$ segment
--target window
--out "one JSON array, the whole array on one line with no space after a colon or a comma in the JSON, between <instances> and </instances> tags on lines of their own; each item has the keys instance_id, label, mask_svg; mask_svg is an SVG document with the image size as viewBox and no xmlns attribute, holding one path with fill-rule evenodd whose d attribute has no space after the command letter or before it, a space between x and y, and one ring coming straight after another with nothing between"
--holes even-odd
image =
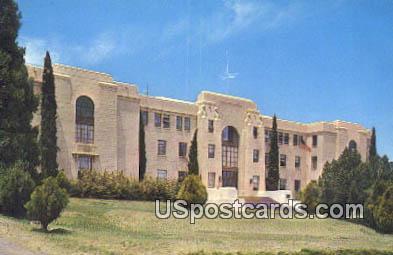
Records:
<instances>
[{"instance_id":1,"label":"window","mask_svg":"<svg viewBox=\"0 0 393 255\"><path fill-rule=\"evenodd\" d=\"M297 134L294 134L293 137L293 146L297 146L298 144L298 139L299 139Z\"/></svg>"},{"instance_id":2,"label":"window","mask_svg":"<svg viewBox=\"0 0 393 255\"><path fill-rule=\"evenodd\" d=\"M253 162L255 163L259 162L259 150L255 149L253 151Z\"/></svg>"},{"instance_id":3,"label":"window","mask_svg":"<svg viewBox=\"0 0 393 255\"><path fill-rule=\"evenodd\" d=\"M208 131L209 133L213 133L214 131L214 121L212 120L208 120Z\"/></svg>"},{"instance_id":4,"label":"window","mask_svg":"<svg viewBox=\"0 0 393 255\"><path fill-rule=\"evenodd\" d=\"M184 119L180 116L176 116L176 129L180 131L182 130L183 120Z\"/></svg>"},{"instance_id":5,"label":"window","mask_svg":"<svg viewBox=\"0 0 393 255\"><path fill-rule=\"evenodd\" d=\"M286 133L284 135L284 144L288 145L289 143L289 135L290 134Z\"/></svg>"},{"instance_id":6,"label":"window","mask_svg":"<svg viewBox=\"0 0 393 255\"><path fill-rule=\"evenodd\" d=\"M265 143L269 143L270 139L270 133L268 129L265 129Z\"/></svg>"},{"instance_id":7,"label":"window","mask_svg":"<svg viewBox=\"0 0 393 255\"><path fill-rule=\"evenodd\" d=\"M227 146L223 146L222 155L222 166L225 167L231 168L232 167L237 167L238 165L238 148L236 147Z\"/></svg>"},{"instance_id":8,"label":"window","mask_svg":"<svg viewBox=\"0 0 393 255\"><path fill-rule=\"evenodd\" d=\"M315 170L317 169L318 160L317 156L313 156L312 159L312 169Z\"/></svg>"},{"instance_id":9,"label":"window","mask_svg":"<svg viewBox=\"0 0 393 255\"><path fill-rule=\"evenodd\" d=\"M299 192L301 188L301 181L299 180L295 180L294 183L294 188L296 192Z\"/></svg>"},{"instance_id":10,"label":"window","mask_svg":"<svg viewBox=\"0 0 393 255\"><path fill-rule=\"evenodd\" d=\"M190 117L184 117L184 130L189 131L190 131L191 127L191 122Z\"/></svg>"},{"instance_id":11,"label":"window","mask_svg":"<svg viewBox=\"0 0 393 255\"><path fill-rule=\"evenodd\" d=\"M161 127L161 122L162 114L159 113L155 113L154 116L155 127Z\"/></svg>"},{"instance_id":12,"label":"window","mask_svg":"<svg viewBox=\"0 0 393 255\"><path fill-rule=\"evenodd\" d=\"M178 174L178 181L180 182L184 180L187 175L187 172L185 171L179 171Z\"/></svg>"},{"instance_id":13,"label":"window","mask_svg":"<svg viewBox=\"0 0 393 255\"><path fill-rule=\"evenodd\" d=\"M147 126L148 122L148 111L141 111L141 120L144 126Z\"/></svg>"},{"instance_id":14,"label":"window","mask_svg":"<svg viewBox=\"0 0 393 255\"><path fill-rule=\"evenodd\" d=\"M258 127L253 127L253 135L254 139L257 139L258 137Z\"/></svg>"},{"instance_id":15,"label":"window","mask_svg":"<svg viewBox=\"0 0 393 255\"><path fill-rule=\"evenodd\" d=\"M280 166L282 167L286 167L286 155L284 154L280 154Z\"/></svg>"},{"instance_id":16,"label":"window","mask_svg":"<svg viewBox=\"0 0 393 255\"><path fill-rule=\"evenodd\" d=\"M215 181L216 173L212 172L209 172L208 175L208 188L214 188L215 186Z\"/></svg>"},{"instance_id":17,"label":"window","mask_svg":"<svg viewBox=\"0 0 393 255\"><path fill-rule=\"evenodd\" d=\"M167 178L167 170L163 170L159 169L157 171L157 179L160 180L166 180Z\"/></svg>"},{"instance_id":18,"label":"window","mask_svg":"<svg viewBox=\"0 0 393 255\"><path fill-rule=\"evenodd\" d=\"M92 161L93 161L91 156L78 156L77 160L78 170L91 170L92 168Z\"/></svg>"},{"instance_id":19,"label":"window","mask_svg":"<svg viewBox=\"0 0 393 255\"><path fill-rule=\"evenodd\" d=\"M280 132L279 131L278 142L280 145L283 144L283 134L284 133Z\"/></svg>"},{"instance_id":20,"label":"window","mask_svg":"<svg viewBox=\"0 0 393 255\"><path fill-rule=\"evenodd\" d=\"M357 145L355 141L353 140L352 139L349 143L348 147L351 152L356 152L357 148Z\"/></svg>"},{"instance_id":21,"label":"window","mask_svg":"<svg viewBox=\"0 0 393 255\"><path fill-rule=\"evenodd\" d=\"M300 168L301 164L301 160L300 156L295 156L295 168Z\"/></svg>"},{"instance_id":22,"label":"window","mask_svg":"<svg viewBox=\"0 0 393 255\"><path fill-rule=\"evenodd\" d=\"M280 178L279 181L279 186L280 190L286 190L287 182L287 180L282 178Z\"/></svg>"},{"instance_id":23,"label":"window","mask_svg":"<svg viewBox=\"0 0 393 255\"><path fill-rule=\"evenodd\" d=\"M170 128L170 115L166 114L164 114L163 117L163 127L166 128Z\"/></svg>"},{"instance_id":24,"label":"window","mask_svg":"<svg viewBox=\"0 0 393 255\"><path fill-rule=\"evenodd\" d=\"M265 168L267 169L269 165L269 153L265 153Z\"/></svg>"},{"instance_id":25,"label":"window","mask_svg":"<svg viewBox=\"0 0 393 255\"><path fill-rule=\"evenodd\" d=\"M187 152L187 143L181 142L179 144L179 151L178 153L179 157L185 157Z\"/></svg>"},{"instance_id":26,"label":"window","mask_svg":"<svg viewBox=\"0 0 393 255\"><path fill-rule=\"evenodd\" d=\"M313 135L312 138L312 145L313 147L317 147L318 143L318 136L317 135Z\"/></svg>"},{"instance_id":27,"label":"window","mask_svg":"<svg viewBox=\"0 0 393 255\"><path fill-rule=\"evenodd\" d=\"M94 141L94 105L93 101L89 98L85 96L82 96L77 99L76 104L76 142L79 143L92 144Z\"/></svg>"},{"instance_id":28,"label":"window","mask_svg":"<svg viewBox=\"0 0 393 255\"><path fill-rule=\"evenodd\" d=\"M158 155L166 155L166 141L164 140L158 140Z\"/></svg>"},{"instance_id":29,"label":"window","mask_svg":"<svg viewBox=\"0 0 393 255\"><path fill-rule=\"evenodd\" d=\"M252 179L253 190L255 191L259 190L259 178L260 180L259 176L253 176Z\"/></svg>"},{"instance_id":30,"label":"window","mask_svg":"<svg viewBox=\"0 0 393 255\"><path fill-rule=\"evenodd\" d=\"M209 144L208 147L208 158L214 158L215 156L215 145L213 144Z\"/></svg>"}]
</instances>

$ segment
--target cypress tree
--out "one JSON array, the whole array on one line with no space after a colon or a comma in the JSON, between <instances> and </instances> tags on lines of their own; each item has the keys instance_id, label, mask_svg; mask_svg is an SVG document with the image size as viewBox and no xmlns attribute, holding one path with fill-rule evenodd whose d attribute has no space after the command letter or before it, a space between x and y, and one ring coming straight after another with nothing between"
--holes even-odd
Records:
<instances>
[{"instance_id":1,"label":"cypress tree","mask_svg":"<svg viewBox=\"0 0 393 255\"><path fill-rule=\"evenodd\" d=\"M376 131L374 126L372 129L371 141L370 143L369 154L369 158L372 159L376 157L377 156L376 139Z\"/></svg>"},{"instance_id":2,"label":"cypress tree","mask_svg":"<svg viewBox=\"0 0 393 255\"><path fill-rule=\"evenodd\" d=\"M146 160L145 137L145 129L144 131L145 126L143 122L142 113L140 113L139 132L139 181L142 181L144 178L146 170L146 164L147 158Z\"/></svg>"},{"instance_id":3,"label":"cypress tree","mask_svg":"<svg viewBox=\"0 0 393 255\"><path fill-rule=\"evenodd\" d=\"M18 161L23 162L25 168L33 177L37 177L35 169L39 162L39 154L37 142L38 129L31 126L31 122L33 118L33 114L36 110L38 101L33 92L33 82L29 80L27 70L24 59L25 48L19 47L16 40L20 26L20 14L17 4L11 0L0 0L0 101L0 165L7 167L13 165Z\"/></svg>"},{"instance_id":4,"label":"cypress tree","mask_svg":"<svg viewBox=\"0 0 393 255\"><path fill-rule=\"evenodd\" d=\"M198 175L199 173L198 155L197 144L197 134L198 130L195 130L195 131L191 145L188 157L189 157L188 166L188 173L191 175Z\"/></svg>"},{"instance_id":5,"label":"cypress tree","mask_svg":"<svg viewBox=\"0 0 393 255\"><path fill-rule=\"evenodd\" d=\"M50 57L49 52L46 52L43 73L42 82L41 105L41 126L40 141L41 163L41 167L42 173L44 178L51 176L56 176L58 172L57 155L58 148L57 145L57 139L56 132L57 134L56 120L57 106L55 96L55 88L53 70Z\"/></svg>"},{"instance_id":6,"label":"cypress tree","mask_svg":"<svg viewBox=\"0 0 393 255\"><path fill-rule=\"evenodd\" d=\"M273 120L272 130L270 134L270 148L268 160L269 160L268 169L268 175L266 179L266 189L271 191L273 190L277 190L279 185L279 154L278 139L277 124L277 120L276 115L274 115Z\"/></svg>"}]
</instances>

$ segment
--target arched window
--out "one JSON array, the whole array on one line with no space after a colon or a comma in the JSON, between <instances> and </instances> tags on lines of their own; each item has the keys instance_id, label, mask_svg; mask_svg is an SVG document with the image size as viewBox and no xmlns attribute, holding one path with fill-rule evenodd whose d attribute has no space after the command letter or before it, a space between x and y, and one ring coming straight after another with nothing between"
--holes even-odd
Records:
<instances>
[{"instance_id":1,"label":"arched window","mask_svg":"<svg viewBox=\"0 0 393 255\"><path fill-rule=\"evenodd\" d=\"M239 136L237 131L233 126L228 126L223 129L222 134L222 187L237 187L238 181L238 160L239 140Z\"/></svg>"},{"instance_id":2,"label":"arched window","mask_svg":"<svg viewBox=\"0 0 393 255\"><path fill-rule=\"evenodd\" d=\"M352 139L349 143L348 147L350 151L355 152L357 149L357 143L353 140Z\"/></svg>"},{"instance_id":3,"label":"arched window","mask_svg":"<svg viewBox=\"0 0 393 255\"><path fill-rule=\"evenodd\" d=\"M79 143L92 144L94 141L94 105L93 101L89 98L85 96L82 96L77 99L76 104L76 142Z\"/></svg>"}]
</instances>

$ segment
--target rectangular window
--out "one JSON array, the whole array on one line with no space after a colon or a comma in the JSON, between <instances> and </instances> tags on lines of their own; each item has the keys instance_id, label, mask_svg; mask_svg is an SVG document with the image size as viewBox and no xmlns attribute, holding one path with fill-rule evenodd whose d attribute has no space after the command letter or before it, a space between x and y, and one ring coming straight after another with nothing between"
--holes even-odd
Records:
<instances>
[{"instance_id":1,"label":"rectangular window","mask_svg":"<svg viewBox=\"0 0 393 255\"><path fill-rule=\"evenodd\" d=\"M265 153L265 168L267 169L269 165L269 153Z\"/></svg>"},{"instance_id":2,"label":"rectangular window","mask_svg":"<svg viewBox=\"0 0 393 255\"><path fill-rule=\"evenodd\" d=\"M253 176L252 180L253 190L255 191L259 190L259 178L260 180L259 176Z\"/></svg>"},{"instance_id":3,"label":"rectangular window","mask_svg":"<svg viewBox=\"0 0 393 255\"><path fill-rule=\"evenodd\" d=\"M214 158L215 156L215 145L213 144L209 144L208 147L208 158Z\"/></svg>"},{"instance_id":4,"label":"rectangular window","mask_svg":"<svg viewBox=\"0 0 393 255\"><path fill-rule=\"evenodd\" d=\"M290 134L286 133L284 135L284 144L288 145L289 143L289 135Z\"/></svg>"},{"instance_id":5,"label":"rectangular window","mask_svg":"<svg viewBox=\"0 0 393 255\"><path fill-rule=\"evenodd\" d=\"M258 127L253 127L253 135L254 139L257 139L258 137Z\"/></svg>"},{"instance_id":6,"label":"rectangular window","mask_svg":"<svg viewBox=\"0 0 393 255\"><path fill-rule=\"evenodd\" d=\"M214 131L214 120L208 120L208 131L209 133L213 133Z\"/></svg>"},{"instance_id":7,"label":"rectangular window","mask_svg":"<svg viewBox=\"0 0 393 255\"><path fill-rule=\"evenodd\" d=\"M141 114L142 122L144 126L147 126L148 124L148 111L142 111Z\"/></svg>"},{"instance_id":8,"label":"rectangular window","mask_svg":"<svg viewBox=\"0 0 393 255\"><path fill-rule=\"evenodd\" d=\"M180 182L184 180L187 175L187 172L185 171L179 171L178 174L178 181Z\"/></svg>"},{"instance_id":9,"label":"rectangular window","mask_svg":"<svg viewBox=\"0 0 393 255\"><path fill-rule=\"evenodd\" d=\"M163 127L166 128L170 128L170 115L166 114L164 114L163 117Z\"/></svg>"},{"instance_id":10,"label":"rectangular window","mask_svg":"<svg viewBox=\"0 0 393 255\"><path fill-rule=\"evenodd\" d=\"M155 127L161 127L161 123L162 115L161 113L155 113L154 116Z\"/></svg>"},{"instance_id":11,"label":"rectangular window","mask_svg":"<svg viewBox=\"0 0 393 255\"><path fill-rule=\"evenodd\" d=\"M190 117L184 117L184 130L189 131L190 131L191 127L191 122Z\"/></svg>"},{"instance_id":12,"label":"rectangular window","mask_svg":"<svg viewBox=\"0 0 393 255\"><path fill-rule=\"evenodd\" d=\"M280 178L279 181L279 186L280 190L286 190L287 182L287 180L282 178Z\"/></svg>"},{"instance_id":13,"label":"rectangular window","mask_svg":"<svg viewBox=\"0 0 393 255\"><path fill-rule=\"evenodd\" d=\"M158 140L158 155L166 155L166 141L164 140Z\"/></svg>"},{"instance_id":14,"label":"rectangular window","mask_svg":"<svg viewBox=\"0 0 393 255\"><path fill-rule=\"evenodd\" d=\"M94 140L94 126L85 124L76 124L76 142L79 143L89 144L93 144Z\"/></svg>"},{"instance_id":15,"label":"rectangular window","mask_svg":"<svg viewBox=\"0 0 393 255\"><path fill-rule=\"evenodd\" d=\"M294 188L296 192L299 192L301 188L301 181L299 180L295 180L294 183Z\"/></svg>"},{"instance_id":16,"label":"rectangular window","mask_svg":"<svg viewBox=\"0 0 393 255\"><path fill-rule=\"evenodd\" d=\"M270 139L270 133L268 129L265 129L265 143L269 143Z\"/></svg>"},{"instance_id":17,"label":"rectangular window","mask_svg":"<svg viewBox=\"0 0 393 255\"><path fill-rule=\"evenodd\" d=\"M298 144L298 136L299 135L295 134L293 136L293 146L297 146Z\"/></svg>"},{"instance_id":18,"label":"rectangular window","mask_svg":"<svg viewBox=\"0 0 393 255\"><path fill-rule=\"evenodd\" d=\"M300 168L301 164L301 160L300 156L295 156L295 168Z\"/></svg>"},{"instance_id":19,"label":"rectangular window","mask_svg":"<svg viewBox=\"0 0 393 255\"><path fill-rule=\"evenodd\" d=\"M313 147L317 147L318 143L318 136L317 135L313 135L312 138L312 145Z\"/></svg>"},{"instance_id":20,"label":"rectangular window","mask_svg":"<svg viewBox=\"0 0 393 255\"><path fill-rule=\"evenodd\" d=\"M253 151L253 162L255 163L259 162L259 150L255 149Z\"/></svg>"},{"instance_id":21,"label":"rectangular window","mask_svg":"<svg viewBox=\"0 0 393 255\"><path fill-rule=\"evenodd\" d=\"M178 153L179 157L185 157L187 153L187 143L181 142L179 144L179 151Z\"/></svg>"},{"instance_id":22,"label":"rectangular window","mask_svg":"<svg viewBox=\"0 0 393 255\"><path fill-rule=\"evenodd\" d=\"M159 169L157 171L157 179L160 180L166 180L167 178L167 170L163 170Z\"/></svg>"},{"instance_id":23,"label":"rectangular window","mask_svg":"<svg viewBox=\"0 0 393 255\"><path fill-rule=\"evenodd\" d=\"M238 149L237 147L229 146L223 146L222 149L222 166L227 168L236 167L238 166Z\"/></svg>"},{"instance_id":24,"label":"rectangular window","mask_svg":"<svg viewBox=\"0 0 393 255\"><path fill-rule=\"evenodd\" d=\"M77 160L78 170L90 170L92 169L92 165L93 159L91 156L78 156Z\"/></svg>"},{"instance_id":25,"label":"rectangular window","mask_svg":"<svg viewBox=\"0 0 393 255\"><path fill-rule=\"evenodd\" d=\"M286 167L286 155L284 154L280 154L280 166L282 167Z\"/></svg>"},{"instance_id":26,"label":"rectangular window","mask_svg":"<svg viewBox=\"0 0 393 255\"><path fill-rule=\"evenodd\" d=\"M280 145L283 144L283 133L281 132L279 132L278 138L278 142Z\"/></svg>"},{"instance_id":27,"label":"rectangular window","mask_svg":"<svg viewBox=\"0 0 393 255\"><path fill-rule=\"evenodd\" d=\"M176 116L176 129L180 131L182 130L183 120L184 119L180 116Z\"/></svg>"},{"instance_id":28,"label":"rectangular window","mask_svg":"<svg viewBox=\"0 0 393 255\"><path fill-rule=\"evenodd\" d=\"M215 181L216 173L212 172L209 172L208 175L208 188L214 188L215 186Z\"/></svg>"},{"instance_id":29,"label":"rectangular window","mask_svg":"<svg viewBox=\"0 0 393 255\"><path fill-rule=\"evenodd\" d=\"M312 159L312 169L315 170L317 169L318 161L318 160L317 156L313 156Z\"/></svg>"}]
</instances>

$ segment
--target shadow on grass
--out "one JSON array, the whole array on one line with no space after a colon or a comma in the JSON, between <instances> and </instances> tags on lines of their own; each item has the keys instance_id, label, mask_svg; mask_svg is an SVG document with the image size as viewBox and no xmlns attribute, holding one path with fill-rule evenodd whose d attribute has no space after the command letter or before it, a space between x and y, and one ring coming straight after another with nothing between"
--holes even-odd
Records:
<instances>
[{"instance_id":1,"label":"shadow on grass","mask_svg":"<svg viewBox=\"0 0 393 255\"><path fill-rule=\"evenodd\" d=\"M71 230L64 229L62 228L58 228L47 230L45 230L41 228L35 228L31 230L34 232L35 232L47 234L65 235L73 234Z\"/></svg>"}]
</instances>

